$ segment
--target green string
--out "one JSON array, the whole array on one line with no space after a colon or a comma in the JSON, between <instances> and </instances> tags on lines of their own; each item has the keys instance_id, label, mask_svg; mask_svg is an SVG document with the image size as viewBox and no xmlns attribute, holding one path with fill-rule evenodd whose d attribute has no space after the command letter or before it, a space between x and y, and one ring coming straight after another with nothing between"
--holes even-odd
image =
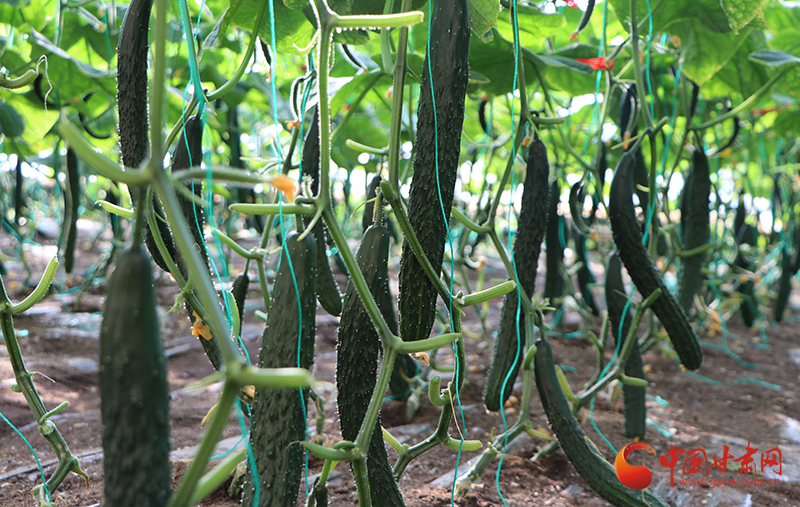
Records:
<instances>
[{"instance_id":1,"label":"green string","mask_svg":"<svg viewBox=\"0 0 800 507\"><path fill-rule=\"evenodd\" d=\"M47 487L47 482L45 478L42 466L39 458L36 452L32 446L22 433L10 422L2 412L0 412L0 416L11 428L25 443L28 447L32 453L37 463L38 468L43 481L43 487L49 501L52 503L52 499L49 491Z\"/></svg>"}]
</instances>

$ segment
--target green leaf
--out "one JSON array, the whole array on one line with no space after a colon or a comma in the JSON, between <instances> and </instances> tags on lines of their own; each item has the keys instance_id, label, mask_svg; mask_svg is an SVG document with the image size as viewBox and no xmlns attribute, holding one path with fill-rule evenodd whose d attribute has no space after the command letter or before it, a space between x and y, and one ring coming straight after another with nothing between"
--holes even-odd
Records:
<instances>
[{"instance_id":1,"label":"green leaf","mask_svg":"<svg viewBox=\"0 0 800 507\"><path fill-rule=\"evenodd\" d=\"M731 28L735 33L745 27L757 16L766 0L719 0L722 7L726 15Z\"/></svg>"},{"instance_id":2,"label":"green leaf","mask_svg":"<svg viewBox=\"0 0 800 507\"><path fill-rule=\"evenodd\" d=\"M684 73L696 83L701 86L723 68L747 39L751 31L749 27L742 31L737 35L730 33L719 33L711 31L698 20L686 20L682 24L672 26L672 31L680 37L684 56Z\"/></svg>"},{"instance_id":3,"label":"green leaf","mask_svg":"<svg viewBox=\"0 0 800 507\"><path fill-rule=\"evenodd\" d=\"M294 11L289 9L281 2L273 2L276 37L277 51L300 56L307 54L310 50L309 45L314 34L315 28L307 18L303 11ZM225 32L228 26L233 25L248 30L254 30L255 21L263 4L261 0L231 0L229 9L225 10L223 23L219 31L220 35ZM271 41L271 32L269 20L269 15L264 15L262 25L257 31L258 35L266 42Z\"/></svg>"},{"instance_id":4,"label":"green leaf","mask_svg":"<svg viewBox=\"0 0 800 507\"><path fill-rule=\"evenodd\" d=\"M526 47L534 51L538 51L541 46L544 39L554 36L565 29L567 22L566 18L562 13L545 14L537 9L521 5L520 4L518 14L518 25L521 45ZM505 19L498 24L497 31L502 35L505 40L513 41L513 26Z\"/></svg>"},{"instance_id":5,"label":"green leaf","mask_svg":"<svg viewBox=\"0 0 800 507\"><path fill-rule=\"evenodd\" d=\"M500 7L500 0L469 0L469 4L470 24L472 29L479 38L485 42L491 41L493 37L492 28L498 27L498 15Z\"/></svg>"},{"instance_id":6,"label":"green leaf","mask_svg":"<svg viewBox=\"0 0 800 507\"><path fill-rule=\"evenodd\" d=\"M0 102L0 135L4 135L9 138L14 138L19 137L23 133L25 125L24 119L16 110L13 106L5 102Z\"/></svg>"},{"instance_id":7,"label":"green leaf","mask_svg":"<svg viewBox=\"0 0 800 507\"><path fill-rule=\"evenodd\" d=\"M763 50L752 53L748 56L748 59L772 67L778 67L787 64L793 64L800 63L800 57L789 54L779 50L767 49L769 50Z\"/></svg>"}]
</instances>

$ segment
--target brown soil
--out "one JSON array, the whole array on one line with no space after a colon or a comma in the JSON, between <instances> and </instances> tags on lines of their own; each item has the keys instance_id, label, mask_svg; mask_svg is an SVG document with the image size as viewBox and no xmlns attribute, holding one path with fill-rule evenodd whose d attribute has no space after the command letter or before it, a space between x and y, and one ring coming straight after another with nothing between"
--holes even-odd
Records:
<instances>
[{"instance_id":1,"label":"brown soil","mask_svg":"<svg viewBox=\"0 0 800 507\"><path fill-rule=\"evenodd\" d=\"M800 506L800 407L797 384L800 380L800 334L794 314L784 324L767 327L764 342L757 331L744 328L736 315L727 322L729 350L756 367L747 369L718 347L723 341L719 333L705 333L704 363L698 373L721 384L683 374L674 361L655 349L643 355L648 372L648 419L660 427L648 426L646 440L660 456L672 448L703 449L710 456L722 454L725 445L736 459L744 455L748 441L759 471L761 453L776 447L782 451L782 476L758 475L759 481L778 477L781 485L683 486L679 479L741 480L732 462L725 473L684 475L682 457L675 468L675 487L670 486L670 470L660 465L657 457L642 452L632 455L631 463L648 466L655 476L650 488L675 506ZM88 484L73 475L52 495L59 505L82 507L100 505L102 496L101 427L96 369L99 327L103 302L103 284L92 285L83 295L70 290L82 281L59 272L55 282L61 293L49 297L14 322L28 370L44 374L34 379L48 410L67 400L70 406L52 418L91 480ZM190 330L184 311L167 313L178 295L174 283L163 275L157 282L163 312L162 333L169 356L173 461L177 482L202 435L199 423L218 397L219 384L195 390L186 388L214 372ZM608 505L576 473L562 451L535 462L531 458L546 442L525 436L513 444L503 460L499 486L509 506L538 505L583 507ZM481 394L492 349L473 310L468 310L465 322L469 377L461 396L465 424L451 427L451 435L488 442L491 434L504 431L500 415L484 411ZM450 506L452 471L457 465L457 452L438 447L413 461L401 480L407 507ZM35 505L30 489L42 481L32 454L20 437L4 423L0 425L0 506L11 507ZM0 353L0 412L31 442L48 476L54 469L54 455L38 431L22 395L10 391L13 375L5 346ZM396 437L411 444L426 438L436 427L439 411L424 397L414 418L407 420L405 403L385 401L381 422ZM557 364L570 366L565 373L573 389L578 392L596 370L595 352L589 341L554 336L550 339ZM608 388L598 395L592 414L598 427L618 450L631 441L625 438L621 401ZM336 320L321 312L318 317L318 339L315 378L334 383ZM454 501L461 506L502 506L495 481L496 460L465 498ZM346 465L340 463L329 480L330 506L352 506L357 504L351 473ZM260 295L253 284L248 299L243 338L252 356L257 355L263 324L253 313L259 308ZM30 289L23 287L25 273L20 262L6 262L5 286L16 300ZM334 390L329 388L325 395L325 439L335 442L339 437ZM98 260L107 243L85 244L74 273L84 273ZM33 269L40 273L55 248L32 246L26 249ZM535 388L530 413L535 427L550 430ZM587 412L584 430L611 462L615 455L593 428ZM239 505L220 490L200 505L217 507ZM569 310L558 333L574 331L582 321L579 313ZM499 299L491 303L486 329L494 330L499 319ZM241 434L238 421L234 416L224 437L236 441ZM13 251L11 238L0 233L0 245L6 253ZM320 463L311 459L308 473L311 480L320 471ZM747 377L771 384L774 388L737 380ZM462 453L461 465L478 456L480 452ZM519 405L512 405L505 414L513 423ZM95 234L83 229L81 238L89 242ZM442 351L441 364L452 359ZM520 382L514 395L521 397Z\"/></svg>"}]
</instances>

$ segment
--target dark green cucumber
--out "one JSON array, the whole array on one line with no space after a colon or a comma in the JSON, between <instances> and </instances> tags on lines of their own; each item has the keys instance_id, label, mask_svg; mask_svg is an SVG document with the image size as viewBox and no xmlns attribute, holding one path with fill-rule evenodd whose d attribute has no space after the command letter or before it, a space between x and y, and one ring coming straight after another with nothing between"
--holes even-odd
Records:
<instances>
[{"instance_id":1,"label":"dark green cucumber","mask_svg":"<svg viewBox=\"0 0 800 507\"><path fill-rule=\"evenodd\" d=\"M447 228L457 177L466 92L469 74L470 25L467 0L437 1L431 20L429 49L426 53L417 114L417 140L408 208L409 220L426 256L437 273L441 270L447 234ZM435 322L437 294L436 289L425 273L406 240L403 245L399 277L399 305L401 337L408 342L427 338ZM434 95L436 119L434 121Z\"/></svg>"},{"instance_id":2,"label":"dark green cucumber","mask_svg":"<svg viewBox=\"0 0 800 507\"><path fill-rule=\"evenodd\" d=\"M157 507L167 505L171 494L171 480L169 428L169 392L166 374L167 364L161 339L156 297L150 260L142 248L134 246L121 255L109 281L99 340L100 345L99 377L103 428L104 472L104 491L105 505L120 507L145 505Z\"/></svg>"},{"instance_id":3,"label":"dark green cucumber","mask_svg":"<svg viewBox=\"0 0 800 507\"><path fill-rule=\"evenodd\" d=\"M244 312L247 294L249 287L250 280L246 271L240 274L234 281L231 289L231 293L238 309L239 323L243 322Z\"/></svg>"},{"instance_id":4,"label":"dark green cucumber","mask_svg":"<svg viewBox=\"0 0 800 507\"><path fill-rule=\"evenodd\" d=\"M595 279L590 267L588 253L586 245L586 237L577 229L573 231L575 235L575 246L577 258L581 265L576 274L578 285L583 301L589 309L595 315L600 315L600 310L595 301L591 288L591 284L595 283Z\"/></svg>"},{"instance_id":5,"label":"dark green cucumber","mask_svg":"<svg viewBox=\"0 0 800 507\"><path fill-rule=\"evenodd\" d=\"M379 336L351 279L346 289L338 336L336 381L339 394L337 398L342 435L345 440L354 441L359 431L376 384L378 357L381 347ZM357 255L357 263L372 294L378 303L385 318L387 313L385 306L389 289L388 261L390 237L386 227L372 225L364 234ZM379 418L375 424L367 455L367 467L372 505L379 507L404 506L402 497L389 462L385 447Z\"/></svg>"},{"instance_id":6,"label":"dark green cucumber","mask_svg":"<svg viewBox=\"0 0 800 507\"><path fill-rule=\"evenodd\" d=\"M609 257L606 269L605 288L605 296L612 335L615 341L620 341L618 348L621 348L627 338L633 319L634 307L629 305L621 273L621 262L618 254L614 252ZM646 404L646 388L624 384L623 389L625 423L625 437L642 440L645 435ZM635 341L624 367L625 376L644 379L645 377L638 341Z\"/></svg>"},{"instance_id":7,"label":"dark green cucumber","mask_svg":"<svg viewBox=\"0 0 800 507\"><path fill-rule=\"evenodd\" d=\"M790 235L788 231L784 234L784 244L781 254L781 273L774 311L774 321L780 322L787 306L792 287L792 280L798 271L800 254L800 227L796 226L791 232L792 236L791 242L789 239Z\"/></svg>"},{"instance_id":8,"label":"dark green cucumber","mask_svg":"<svg viewBox=\"0 0 800 507\"><path fill-rule=\"evenodd\" d=\"M181 134L174 149L171 166L173 171L188 169L201 164L202 154L202 123L196 115L187 119ZM203 237L203 229L205 222L204 209L182 195L178 194L178 200L181 205L182 213L192 233L195 249L200 253L203 260L207 263L207 254ZM186 276L185 268L173 240L171 230L165 218L159 200L154 195L153 206L157 217L158 233L169 253L172 261L178 266L182 274ZM156 264L168 273L168 266L157 247L153 232L150 228L145 228L145 242ZM196 196L201 197L201 184L196 182L185 183L186 188Z\"/></svg>"},{"instance_id":9,"label":"dark green cucumber","mask_svg":"<svg viewBox=\"0 0 800 507\"><path fill-rule=\"evenodd\" d=\"M565 283L562 271L564 252L564 246L562 242L564 235L564 220L557 210L560 199L560 187L558 179L554 179L551 183L548 205L547 232L545 239L546 249L546 271L543 297L549 298L552 304L557 304L564 293Z\"/></svg>"},{"instance_id":10,"label":"dark green cucumber","mask_svg":"<svg viewBox=\"0 0 800 507\"><path fill-rule=\"evenodd\" d=\"M137 169L146 158L149 150L147 94L148 84L147 70L148 66L147 54L148 50L147 41L149 22L153 0L132 0L127 9L120 31L117 49L118 58L117 69L117 93L120 149L123 166Z\"/></svg>"},{"instance_id":11,"label":"dark green cucumber","mask_svg":"<svg viewBox=\"0 0 800 507\"><path fill-rule=\"evenodd\" d=\"M313 362L315 339L316 285L316 243L310 235L301 242L297 241L298 233L292 232L286 238L286 247L283 252L273 290L271 307L259 357L259 366L263 368L297 367L310 368ZM250 442L253 448L260 485L260 503L256 507L295 507L303 468L303 450L299 443L306 438L305 409L309 392L296 390L256 388L252 409ZM252 505L253 487L246 485L244 505ZM295 292L295 279L298 293Z\"/></svg>"},{"instance_id":12,"label":"dark green cucumber","mask_svg":"<svg viewBox=\"0 0 800 507\"><path fill-rule=\"evenodd\" d=\"M80 177L78 157L72 149L68 147L66 157L66 161L67 181L68 191L65 195L65 208L64 227L61 229L67 231L66 241L64 248L64 267L66 273L71 273L74 265L75 246L77 235L77 223L81 192L80 185Z\"/></svg>"},{"instance_id":13,"label":"dark green cucumber","mask_svg":"<svg viewBox=\"0 0 800 507\"><path fill-rule=\"evenodd\" d=\"M614 240L619 251L620 257L642 298L647 298L657 289L661 289L661 294L652 305L652 309L663 325L683 366L690 370L698 369L702 362L702 353L698 339L685 313L667 288L654 266L644 245L632 200L635 157L629 153L624 153L616 168L610 190L608 211Z\"/></svg>"},{"instance_id":14,"label":"dark green cucumber","mask_svg":"<svg viewBox=\"0 0 800 507\"><path fill-rule=\"evenodd\" d=\"M539 256L547 225L549 186L549 166L546 147L540 139L536 139L531 144L528 156L526 177L521 198L521 207L513 250L513 254L519 286L528 297L532 297L535 287ZM488 374L484 394L484 403L488 410L498 411L511 394L525 351L525 310L521 308L519 314L519 326L517 322L517 313L519 292L515 290L507 294L504 299L491 365ZM519 328L519 342L516 336Z\"/></svg>"},{"instance_id":15,"label":"dark green cucumber","mask_svg":"<svg viewBox=\"0 0 800 507\"><path fill-rule=\"evenodd\" d=\"M20 227L23 216L23 209L25 206L25 199L23 190L24 182L24 178L22 170L22 157L18 154L15 169L14 207L15 224Z\"/></svg>"},{"instance_id":16,"label":"dark green cucumber","mask_svg":"<svg viewBox=\"0 0 800 507\"><path fill-rule=\"evenodd\" d=\"M172 159L172 171L178 171L200 166L202 161L202 145L203 127L200 118L195 115L186 120L183 131L177 142ZM195 248L201 255L206 264L208 261L204 238L203 229L205 225L205 219L204 208L179 193L178 197L183 215L192 233ZM187 182L184 187L198 197L202 196L202 185L198 182Z\"/></svg>"},{"instance_id":17,"label":"dark green cucumber","mask_svg":"<svg viewBox=\"0 0 800 507\"><path fill-rule=\"evenodd\" d=\"M319 220L314 227L312 233L316 242L317 262L317 295L320 305L330 314L336 316L342 315L342 296L331 269L327 254L326 241L326 229L323 221ZM311 190L315 195L319 190L320 152L319 137L318 112L316 109L306 137L303 152L301 172L303 176L311 178ZM306 227L310 226L311 217L305 217L304 222Z\"/></svg>"},{"instance_id":18,"label":"dark green cucumber","mask_svg":"<svg viewBox=\"0 0 800 507\"><path fill-rule=\"evenodd\" d=\"M752 246L757 244L758 240L758 232L755 226L746 223L747 211L744 204L742 196L740 194L739 201L734 220L734 230L737 242L740 247L746 245ZM743 321L747 327L752 327L759 315L758 305L755 299L754 288L754 282L751 280L747 280L737 285L737 290L742 296L743 300L740 306L740 311ZM737 254L734 264L737 268L747 271L753 271L753 263L740 249Z\"/></svg>"},{"instance_id":19,"label":"dark green cucumber","mask_svg":"<svg viewBox=\"0 0 800 507\"><path fill-rule=\"evenodd\" d=\"M702 246L708 243L710 236L709 196L711 188L708 160L702 148L698 147L693 154L692 183L687 189L681 210L681 221L684 225L683 244L683 250L688 251ZM703 269L707 256L705 252L701 252L690 257L683 257L678 279L678 285L677 300L682 308L688 315L693 307L693 298L702 288L704 281Z\"/></svg>"},{"instance_id":20,"label":"dark green cucumber","mask_svg":"<svg viewBox=\"0 0 800 507\"><path fill-rule=\"evenodd\" d=\"M366 203L364 206L364 212L362 218L362 231L365 232L367 228L374 224L374 201L371 201L376 198L378 188L382 180L381 176L379 174L375 174L367 187L366 196Z\"/></svg>"},{"instance_id":21,"label":"dark green cucumber","mask_svg":"<svg viewBox=\"0 0 800 507\"><path fill-rule=\"evenodd\" d=\"M588 438L572 413L558 380L549 342L544 338L539 338L536 343L537 348L534 361L536 385L550 425L564 451L575 469L596 493L616 507L669 507L662 499L646 490L639 491L624 487L617 477L612 465L602 456L597 448Z\"/></svg>"}]
</instances>

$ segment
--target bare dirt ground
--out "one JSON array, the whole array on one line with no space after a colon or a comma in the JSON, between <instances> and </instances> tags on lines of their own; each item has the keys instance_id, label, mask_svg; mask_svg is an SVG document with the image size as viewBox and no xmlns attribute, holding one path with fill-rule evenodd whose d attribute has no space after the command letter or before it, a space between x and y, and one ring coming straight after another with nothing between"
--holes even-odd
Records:
<instances>
[{"instance_id":1,"label":"bare dirt ground","mask_svg":"<svg viewBox=\"0 0 800 507\"><path fill-rule=\"evenodd\" d=\"M800 335L796 307L784 324L767 327L764 340L757 330L744 328L737 316L729 320L726 352L722 334L705 332L704 364L698 373L710 381L684 374L672 359L653 349L643 356L649 378L648 422L647 442L662 456L673 447L721 455L726 445L736 460L750 447L759 472L761 453L777 448L781 451L781 475L776 475L769 466L755 478L760 481L780 479L780 484L753 484L753 476L740 475L732 461L725 473L716 471L707 476L683 473L683 456L674 469L675 486L670 485L670 470L646 452L632 454L631 463L648 466L655 476L650 488L674 506L764 507L800 505L800 403L797 386L800 381ZM56 284L61 293L52 295L14 321L28 370L42 373L33 377L48 410L67 400L70 406L52 418L91 479L88 485L79 477L70 477L52 497L60 505L79 507L99 506L102 501L102 454L97 372L98 338L104 287L101 279L82 294L76 291L82 279L58 273ZM171 399L173 466L178 481L202 436L200 422L218 396L219 384L195 390L186 388L214 372L182 311L167 313L178 294L174 283L164 275L157 282L162 313L162 335L168 352ZM503 462L498 486L509 506L587 507L608 505L578 476L562 451L535 462L531 458L546 442L525 436L512 445ZM468 311L465 322L469 377L461 396L465 425L450 432L487 443L491 434L503 432L501 416L484 410L481 393L492 350L473 311ZM408 507L450 506L452 473L457 464L457 452L439 447L412 462L400 483ZM34 506L30 490L42 481L32 452L8 425L0 422L0 507ZM0 347L0 412L31 442L48 476L54 469L54 455L40 434L22 395L11 391L13 376L5 346ZM439 412L425 397L412 421L407 418L404 403L385 401L381 422L395 437L413 444L434 432ZM567 366L566 375L574 391L579 391L597 367L595 353L589 341L554 336L550 338L556 363ZM624 436L623 404L606 389L598 396L592 414L598 428L618 450L630 442ZM318 338L314 375L319 380L334 382L337 319L320 312L317 319ZM454 501L461 506L503 506L496 489L496 460L466 497ZM252 355L257 355L264 324L253 313L263 306L255 283L248 296L243 338ZM330 478L330 506L352 506L357 504L351 472L341 463ZM74 274L85 274L107 248L105 242L90 243L98 234L86 226L80 236L83 247ZM30 289L24 286L25 272L20 262L6 262L5 286L17 301ZM40 245L25 246L31 264L38 273L56 250L52 243L40 238ZM325 392L325 436L332 442L339 438L334 391ZM594 429L587 415L583 428L611 463L616 455ZM534 388L531 416L535 426L550 430ZM219 507L239 505L220 490L200 505ZM568 310L558 333L576 331L581 316ZM681 485L679 480L704 478L738 484L718 486ZM490 304L486 328L493 332L499 319L500 299ZM242 432L234 416L225 435L229 446L237 442ZM13 240L0 232L0 249L13 253ZM462 453L460 470L481 452ZM322 467L312 459L307 473L312 480ZM505 412L512 423L518 408L513 405ZM751 364L746 369L732 354ZM518 382L515 394L519 397L522 385ZM756 379L766 384L754 383L743 378ZM442 352L441 363L450 360Z\"/></svg>"}]
</instances>

